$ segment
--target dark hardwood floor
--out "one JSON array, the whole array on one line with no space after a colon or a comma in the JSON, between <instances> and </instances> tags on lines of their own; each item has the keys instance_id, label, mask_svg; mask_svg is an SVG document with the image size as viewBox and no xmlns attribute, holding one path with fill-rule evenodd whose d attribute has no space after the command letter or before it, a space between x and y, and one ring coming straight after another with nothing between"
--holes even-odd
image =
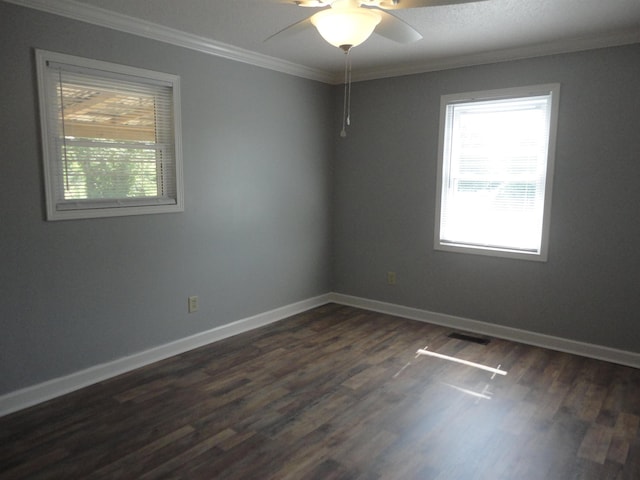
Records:
<instances>
[{"instance_id":1,"label":"dark hardwood floor","mask_svg":"<svg viewBox=\"0 0 640 480\"><path fill-rule=\"evenodd\" d=\"M448 338L449 329L343 306L330 304L280 322L171 358L0 419L0 479L28 479L409 479L448 480L495 479L524 480L533 479L640 479L640 370L496 339L485 345ZM440 358L415 354L427 345L430 351L508 371L506 377Z\"/></svg>"}]
</instances>

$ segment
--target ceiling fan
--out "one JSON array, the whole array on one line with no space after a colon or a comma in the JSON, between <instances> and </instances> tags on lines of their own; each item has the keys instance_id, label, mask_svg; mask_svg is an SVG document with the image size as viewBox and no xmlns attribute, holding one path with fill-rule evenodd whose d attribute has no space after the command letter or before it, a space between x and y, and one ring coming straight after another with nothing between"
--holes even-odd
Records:
<instances>
[{"instance_id":1,"label":"ceiling fan","mask_svg":"<svg viewBox=\"0 0 640 480\"><path fill-rule=\"evenodd\" d=\"M322 10L277 32L268 39L285 34L292 34L313 26L327 42L341 49L346 52L352 48L362 43L374 32L391 40L401 43L410 43L421 39L422 35L405 21L386 11L393 10L470 3L481 0L286 0L282 3L289 3L302 7L321 8Z\"/></svg>"},{"instance_id":2,"label":"ceiling fan","mask_svg":"<svg viewBox=\"0 0 640 480\"><path fill-rule=\"evenodd\" d=\"M315 27L321 36L330 44L341 49L345 54L345 87L343 125L340 135L346 137L346 126L350 124L351 64L349 54L350 50L366 41L374 31L381 36L400 43L410 43L422 39L422 35L410 25L387 11L392 10L470 3L483 0L287 0L282 3L290 3L301 7L322 8L318 12L277 32L269 38L297 33L310 27Z\"/></svg>"}]
</instances>

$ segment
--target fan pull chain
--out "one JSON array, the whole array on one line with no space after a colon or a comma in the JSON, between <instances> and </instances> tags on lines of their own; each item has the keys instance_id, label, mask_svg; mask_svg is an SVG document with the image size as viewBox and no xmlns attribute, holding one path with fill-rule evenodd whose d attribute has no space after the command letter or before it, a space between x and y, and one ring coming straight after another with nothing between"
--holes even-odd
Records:
<instances>
[{"instance_id":1,"label":"fan pull chain","mask_svg":"<svg viewBox=\"0 0 640 480\"><path fill-rule=\"evenodd\" d=\"M346 122L349 127L350 124L351 102L351 97L352 75L352 66L351 57L347 54L348 60L348 98L347 113L347 117Z\"/></svg>"},{"instance_id":2,"label":"fan pull chain","mask_svg":"<svg viewBox=\"0 0 640 480\"><path fill-rule=\"evenodd\" d=\"M345 73L344 88L343 111L343 118L342 129L339 135L343 138L347 137L346 127L350 125L351 85L351 60L349 54L351 48L345 48Z\"/></svg>"}]
</instances>

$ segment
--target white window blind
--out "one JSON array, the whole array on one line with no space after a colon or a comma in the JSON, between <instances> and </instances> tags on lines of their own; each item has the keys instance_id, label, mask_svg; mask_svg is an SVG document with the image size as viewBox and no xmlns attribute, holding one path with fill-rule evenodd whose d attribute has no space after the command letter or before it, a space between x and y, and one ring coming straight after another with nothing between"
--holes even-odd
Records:
<instances>
[{"instance_id":1,"label":"white window blind","mask_svg":"<svg viewBox=\"0 0 640 480\"><path fill-rule=\"evenodd\" d=\"M48 217L52 219L168 212L182 210L181 191L181 173L178 112L176 108L178 78L170 75L57 54L39 51L38 57L48 208Z\"/></svg>"},{"instance_id":2,"label":"white window blind","mask_svg":"<svg viewBox=\"0 0 640 480\"><path fill-rule=\"evenodd\" d=\"M553 158L551 133L555 136L555 104L559 86L553 85L522 89L474 94L471 100L468 94L443 97L439 186L439 215L436 227L436 248L474 253L507 254L502 256L532 256L545 259L552 164L549 160Z\"/></svg>"}]
</instances>

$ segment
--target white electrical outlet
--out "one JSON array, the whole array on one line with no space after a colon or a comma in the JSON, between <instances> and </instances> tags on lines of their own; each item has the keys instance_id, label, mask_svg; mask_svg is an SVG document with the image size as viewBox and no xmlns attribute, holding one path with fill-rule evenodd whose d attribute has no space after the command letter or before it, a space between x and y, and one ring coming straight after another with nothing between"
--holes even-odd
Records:
<instances>
[{"instance_id":1,"label":"white electrical outlet","mask_svg":"<svg viewBox=\"0 0 640 480\"><path fill-rule=\"evenodd\" d=\"M188 299L188 313L193 313L198 311L198 296L189 296Z\"/></svg>"},{"instance_id":2,"label":"white electrical outlet","mask_svg":"<svg viewBox=\"0 0 640 480\"><path fill-rule=\"evenodd\" d=\"M387 283L390 285L395 285L397 281L396 274L396 272L392 272L390 271L388 272L387 273Z\"/></svg>"}]
</instances>

